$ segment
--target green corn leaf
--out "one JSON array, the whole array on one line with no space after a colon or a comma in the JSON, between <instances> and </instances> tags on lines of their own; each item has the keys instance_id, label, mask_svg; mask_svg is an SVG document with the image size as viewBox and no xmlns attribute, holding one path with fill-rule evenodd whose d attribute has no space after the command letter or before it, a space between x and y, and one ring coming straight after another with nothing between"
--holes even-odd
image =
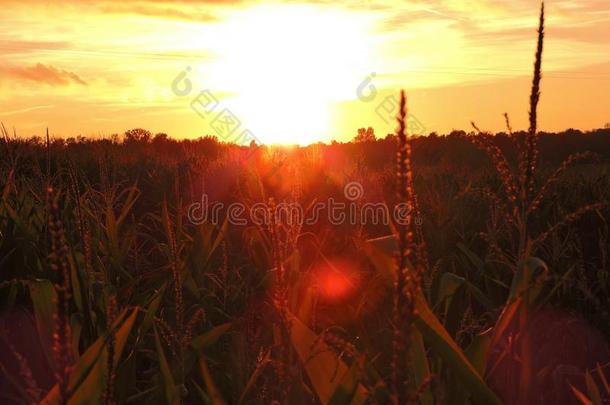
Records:
<instances>
[{"instance_id":1,"label":"green corn leaf","mask_svg":"<svg viewBox=\"0 0 610 405\"><path fill-rule=\"evenodd\" d=\"M204 354L200 352L199 355L199 363L200 369L207 391L211 404L216 405L223 405L224 401L221 395L214 382L206 362Z\"/></svg>"},{"instance_id":2,"label":"green corn leaf","mask_svg":"<svg viewBox=\"0 0 610 405\"><path fill-rule=\"evenodd\" d=\"M238 404L242 404L247 396L247 395L256 382L258 378L262 373L267 365L271 362L271 352L269 349L264 356L261 361L257 362L257 366L253 373L250 376L242 393L238 402Z\"/></svg>"},{"instance_id":3,"label":"green corn leaf","mask_svg":"<svg viewBox=\"0 0 610 405\"><path fill-rule=\"evenodd\" d=\"M475 402L481 404L501 404L501 401L485 383L475 368L466 357L460 348L447 332L430 309L421 292L417 298L416 306L418 315L415 324L422 334L426 342L446 363L459 377Z\"/></svg>"},{"instance_id":4,"label":"green corn leaf","mask_svg":"<svg viewBox=\"0 0 610 405\"><path fill-rule=\"evenodd\" d=\"M335 395L343 396L344 392L353 392L349 403L365 403L368 396L367 390L358 382L358 378L352 373L356 372L349 367L310 329L297 318L292 316L290 320L291 328L290 335L292 344L306 372L321 403L325 405L329 404Z\"/></svg>"},{"instance_id":5,"label":"green corn leaf","mask_svg":"<svg viewBox=\"0 0 610 405\"><path fill-rule=\"evenodd\" d=\"M464 354L461 349L448 333L429 307L421 290L416 299L417 318L415 324L422 335L426 344L447 364L460 379L474 401L479 404L501 404L500 400L486 384L480 375ZM395 244L389 239L393 237L386 237L372 240L366 242L367 248L363 249L380 272L390 275L392 281L395 268L392 260Z\"/></svg>"},{"instance_id":6,"label":"green corn leaf","mask_svg":"<svg viewBox=\"0 0 610 405\"><path fill-rule=\"evenodd\" d=\"M411 356L412 362L411 366L415 381L416 386L419 387L431 378L430 369L422 336L418 330L414 330L411 337L412 341L411 348ZM425 405L431 405L435 403L429 388L422 392L419 398L420 404Z\"/></svg>"},{"instance_id":7,"label":"green corn leaf","mask_svg":"<svg viewBox=\"0 0 610 405\"><path fill-rule=\"evenodd\" d=\"M158 356L160 369L163 383L163 390L167 404L175 405L180 403L180 397L178 388L175 383L173 376L157 331L155 326L153 327L155 335L155 344Z\"/></svg>"},{"instance_id":8,"label":"green corn leaf","mask_svg":"<svg viewBox=\"0 0 610 405\"><path fill-rule=\"evenodd\" d=\"M39 279L28 282L29 291L33 306L37 330L41 345L50 364L55 364L54 355L52 349L52 338L55 328L54 317L57 311L57 303L56 305L57 296L52 281Z\"/></svg>"},{"instance_id":9,"label":"green corn leaf","mask_svg":"<svg viewBox=\"0 0 610 405\"><path fill-rule=\"evenodd\" d=\"M195 351L198 352L203 349L208 347L215 343L220 337L230 329L232 323L226 323L215 327L207 332L204 333L192 339L190 344Z\"/></svg>"},{"instance_id":10,"label":"green corn leaf","mask_svg":"<svg viewBox=\"0 0 610 405\"><path fill-rule=\"evenodd\" d=\"M95 341L81 356L72 368L69 378L69 383L68 388L72 395L69 400L69 404L72 405L99 403L103 392L105 388L107 369L107 343L104 335ZM120 358L128 337L136 318L138 310L136 309L131 310L125 309L117 318L113 325L112 330L115 335L115 353L113 361L115 368ZM49 392L42 403L52 405L59 404L59 389L56 384Z\"/></svg>"},{"instance_id":11,"label":"green corn leaf","mask_svg":"<svg viewBox=\"0 0 610 405\"><path fill-rule=\"evenodd\" d=\"M155 292L147 308L141 325L139 330L142 335L148 331L152 325L157 312L160 305L162 301L167 287L167 283L165 283L159 290Z\"/></svg>"}]
</instances>

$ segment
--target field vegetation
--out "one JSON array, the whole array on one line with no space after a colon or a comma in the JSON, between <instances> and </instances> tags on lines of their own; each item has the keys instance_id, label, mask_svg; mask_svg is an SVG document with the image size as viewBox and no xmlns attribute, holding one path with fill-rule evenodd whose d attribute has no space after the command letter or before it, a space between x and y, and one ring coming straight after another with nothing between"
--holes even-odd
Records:
<instances>
[{"instance_id":1,"label":"field vegetation","mask_svg":"<svg viewBox=\"0 0 610 405\"><path fill-rule=\"evenodd\" d=\"M184 141L138 129L102 139L41 137L24 139L4 128L0 149L0 402L10 403L88 404L92 403L329 404L393 403L448 404L607 403L610 399L610 209L610 129L545 133L538 131L536 111L540 92L543 22L541 15L529 113L529 129L513 131L506 116L507 131L493 135L481 129L415 137L406 133L407 97L402 93L396 133L377 139L369 135L351 142L289 147L229 144L210 136ZM309 223L274 214L281 203L295 203L309 213L316 203L330 200L357 208L367 203L408 204L407 215L386 225L347 216L340 224L330 220L325 208ZM193 207L206 208L201 204L204 194L209 203L240 204L248 209L260 203L265 206L265 221L193 220ZM346 192L349 184L359 186L357 197Z\"/></svg>"}]
</instances>

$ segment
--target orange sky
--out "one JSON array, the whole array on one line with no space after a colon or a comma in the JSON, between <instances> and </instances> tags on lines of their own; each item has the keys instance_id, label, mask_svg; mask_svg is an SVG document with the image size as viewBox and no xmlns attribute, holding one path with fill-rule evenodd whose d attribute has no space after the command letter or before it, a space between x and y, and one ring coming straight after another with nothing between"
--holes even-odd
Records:
<instances>
[{"instance_id":1,"label":"orange sky","mask_svg":"<svg viewBox=\"0 0 610 405\"><path fill-rule=\"evenodd\" d=\"M487 130L503 130L503 112L509 112L515 128L526 127L528 91L535 45L538 3L530 0L457 0L269 2L219 0L167 2L162 0L78 2L4 1L0 35L0 121L23 136L43 133L47 125L56 136L107 135L138 126L180 138L216 134L228 140L250 136L262 142L302 142L352 139L358 127L373 126L379 136L394 130L392 97L401 87L407 89L413 128L420 132L468 129L471 119ZM542 130L591 129L610 123L610 3L606 0L553 0L546 2L547 30L544 52L540 122ZM184 71L189 84L176 78Z\"/></svg>"}]
</instances>

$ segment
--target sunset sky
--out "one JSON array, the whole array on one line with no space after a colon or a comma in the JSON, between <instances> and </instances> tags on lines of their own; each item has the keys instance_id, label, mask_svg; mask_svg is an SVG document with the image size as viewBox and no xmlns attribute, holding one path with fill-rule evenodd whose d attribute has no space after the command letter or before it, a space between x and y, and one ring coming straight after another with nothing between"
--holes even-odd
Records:
<instances>
[{"instance_id":1,"label":"sunset sky","mask_svg":"<svg viewBox=\"0 0 610 405\"><path fill-rule=\"evenodd\" d=\"M422 132L468 129L471 119L486 130L503 130L503 112L509 112L515 128L526 128L528 91L534 55L539 2L529 0L458 0L269 2L239 1L145 1L55 2L3 0L0 39L0 121L23 136L42 135L47 125L54 136L104 136L139 127L181 138L226 132L222 138L232 139L245 131L263 143L279 142L302 143L351 139L359 127L372 126L381 137L394 129L391 95L405 88L415 127ZM587 129L602 127L610 120L610 2L606 0L553 0L546 2L547 26L544 53L540 122L542 130ZM213 119L231 114L236 125L220 128ZM190 85L176 77L183 73Z\"/></svg>"}]
</instances>

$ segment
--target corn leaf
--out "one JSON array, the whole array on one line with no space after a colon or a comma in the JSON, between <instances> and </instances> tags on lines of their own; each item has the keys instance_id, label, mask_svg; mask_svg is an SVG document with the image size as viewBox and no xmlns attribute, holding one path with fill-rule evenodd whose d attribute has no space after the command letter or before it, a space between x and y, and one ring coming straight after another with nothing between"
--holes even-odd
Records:
<instances>
[{"instance_id":1,"label":"corn leaf","mask_svg":"<svg viewBox=\"0 0 610 405\"><path fill-rule=\"evenodd\" d=\"M575 396L582 405L594 405L593 403L586 395L576 388L573 385L569 384L570 387Z\"/></svg>"},{"instance_id":2,"label":"corn leaf","mask_svg":"<svg viewBox=\"0 0 610 405\"><path fill-rule=\"evenodd\" d=\"M38 333L41 345L50 364L55 364L54 355L52 349L52 338L54 331L54 316L56 313L56 302L57 296L52 282L48 280L39 280L31 280L28 284L30 296L32 300Z\"/></svg>"},{"instance_id":3,"label":"corn leaf","mask_svg":"<svg viewBox=\"0 0 610 405\"><path fill-rule=\"evenodd\" d=\"M602 405L602 400L601 395L596 383L593 378L590 372L586 370L585 375L585 381L587 389L587 392L590 398L594 405Z\"/></svg>"},{"instance_id":4,"label":"corn leaf","mask_svg":"<svg viewBox=\"0 0 610 405\"><path fill-rule=\"evenodd\" d=\"M364 403L368 395L367 390L360 384L355 382L354 371L349 367L310 329L297 318L292 316L290 320L291 328L290 335L292 344L306 372L320 401L324 405L331 404L331 400L338 390L352 392L351 384L356 384L350 403Z\"/></svg>"},{"instance_id":5,"label":"corn leaf","mask_svg":"<svg viewBox=\"0 0 610 405\"><path fill-rule=\"evenodd\" d=\"M232 323L226 323L215 327L207 332L204 333L192 339L190 344L196 352L198 352L205 348L210 346L216 342L220 337L230 329Z\"/></svg>"},{"instance_id":6,"label":"corn leaf","mask_svg":"<svg viewBox=\"0 0 610 405\"><path fill-rule=\"evenodd\" d=\"M212 405L223 405L224 401L221 395L214 382L206 362L205 357L202 352L199 355L199 362L200 370L206 386L208 396L209 396Z\"/></svg>"},{"instance_id":7,"label":"corn leaf","mask_svg":"<svg viewBox=\"0 0 610 405\"><path fill-rule=\"evenodd\" d=\"M179 404L180 402L179 390L175 383L173 376L157 331L155 326L154 328L155 336L155 343L159 361L159 365L163 382L163 390L167 404Z\"/></svg>"},{"instance_id":8,"label":"corn leaf","mask_svg":"<svg viewBox=\"0 0 610 405\"><path fill-rule=\"evenodd\" d=\"M474 401L481 404L501 404L500 400L486 384L475 368L466 357L461 349L448 333L429 307L425 298L421 292L416 296L416 304L417 316L415 324L422 335L426 344L438 355L439 355L460 379ZM395 244L387 237L367 241L368 247L364 249L374 266L383 266L383 268L377 267L380 272L393 275L394 271L394 264L392 260Z\"/></svg>"},{"instance_id":9,"label":"corn leaf","mask_svg":"<svg viewBox=\"0 0 610 405\"><path fill-rule=\"evenodd\" d=\"M69 391L73 393L68 402L71 405L89 404L99 402L105 387L107 360L106 337L102 336L95 341L85 352L74 365L70 374L68 387ZM125 309L119 316L113 325L112 330L115 335L115 353L113 361L114 367L117 365L128 337L137 315L137 308L132 310L130 314L128 309ZM52 405L59 404L59 389L56 384L49 392L42 403Z\"/></svg>"}]
</instances>

